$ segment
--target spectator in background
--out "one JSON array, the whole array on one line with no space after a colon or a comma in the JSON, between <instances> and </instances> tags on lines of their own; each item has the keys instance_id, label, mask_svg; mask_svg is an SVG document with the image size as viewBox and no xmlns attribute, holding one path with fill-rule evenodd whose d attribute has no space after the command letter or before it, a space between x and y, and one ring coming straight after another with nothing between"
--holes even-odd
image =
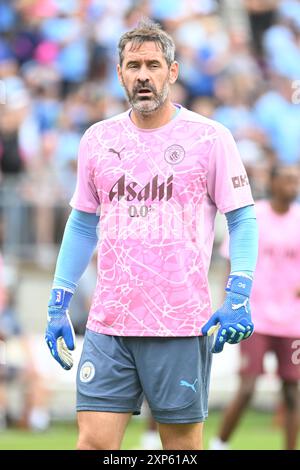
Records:
<instances>
[{"instance_id":1,"label":"spectator in background","mask_svg":"<svg viewBox=\"0 0 300 470\"><path fill-rule=\"evenodd\" d=\"M285 439L285 449L297 449L297 439L299 427L300 411L300 394L299 390L300 372L300 363L292 359L296 341L300 336L300 282L299 269L300 261L300 205L295 201L299 193L299 168L292 166L276 166L272 168L270 185L271 199L259 201L256 205L256 212L259 230L259 253L252 293L252 309L255 331L249 341L240 344L241 353L240 380L239 388L234 398L225 411L218 435L211 443L211 448L217 450L228 448L228 442L237 426L253 395L257 379L263 372L263 362L265 354L270 350L276 354L278 365L278 374L281 381L283 398L285 406L285 421L284 425ZM228 258L228 239L222 249L224 255Z\"/></svg>"},{"instance_id":2,"label":"spectator in background","mask_svg":"<svg viewBox=\"0 0 300 470\"><path fill-rule=\"evenodd\" d=\"M216 103L214 99L211 97L202 96L204 97L198 97L192 100L191 103L191 110L204 116L210 119L211 119L215 112L216 107Z\"/></svg>"},{"instance_id":3,"label":"spectator in background","mask_svg":"<svg viewBox=\"0 0 300 470\"><path fill-rule=\"evenodd\" d=\"M268 68L275 71L280 75L290 77L290 79L298 79L300 70L300 53L299 44L300 22L300 4L298 0L287 0L279 3L276 20L272 26L265 31L263 38L263 44L265 60Z\"/></svg>"},{"instance_id":4,"label":"spectator in background","mask_svg":"<svg viewBox=\"0 0 300 470\"><path fill-rule=\"evenodd\" d=\"M188 18L177 27L175 34L175 38L177 43L179 60L182 64L181 74L180 76L191 98L199 96L213 96L214 92L214 86L216 77L223 71L228 53L229 42L228 35L225 31L219 16L212 14L206 16L198 15Z\"/></svg>"},{"instance_id":5,"label":"spectator in background","mask_svg":"<svg viewBox=\"0 0 300 470\"><path fill-rule=\"evenodd\" d=\"M290 77L273 72L272 81L272 86L270 90L266 92L256 101L253 112L257 124L265 133L269 145L275 152L279 163L284 164L300 164L300 106L293 102L293 95L295 91Z\"/></svg>"},{"instance_id":6,"label":"spectator in background","mask_svg":"<svg viewBox=\"0 0 300 470\"><path fill-rule=\"evenodd\" d=\"M46 41L50 41L57 45L58 51L56 61L58 70L60 74L62 82L62 97L66 96L69 91L73 90L76 85L82 82L86 79L89 65L88 42L89 34L84 22L82 22L78 16L78 7L75 1L73 6L67 5L57 2L56 5L58 9L57 15L47 19L41 23L41 32Z\"/></svg>"},{"instance_id":7,"label":"spectator in background","mask_svg":"<svg viewBox=\"0 0 300 470\"><path fill-rule=\"evenodd\" d=\"M4 85L5 93L5 103L1 105L0 124L0 168L3 178L7 176L17 176L25 172L28 166L37 158L40 140L36 123L32 114L30 97L23 81L18 75L18 68L17 64L13 58L6 58L0 62L0 79Z\"/></svg>"},{"instance_id":8,"label":"spectator in background","mask_svg":"<svg viewBox=\"0 0 300 470\"><path fill-rule=\"evenodd\" d=\"M266 30L272 26L275 20L276 16L276 11L280 0L266 0L262 1L258 0L244 0L245 7L248 14L251 29L251 33L253 40L253 51L256 56L258 60L261 60L263 55L263 49L262 44L263 36Z\"/></svg>"},{"instance_id":9,"label":"spectator in background","mask_svg":"<svg viewBox=\"0 0 300 470\"><path fill-rule=\"evenodd\" d=\"M14 289L10 289L2 285L0 292L2 305L0 309L0 339L5 342L7 349L12 340L15 340L18 348L23 359L21 365L16 365L10 362L10 355L6 353L6 360L5 364L0 364L0 430L6 427L10 421L10 415L7 391L8 385L17 381L23 396L23 405L21 409L21 415L17 423L29 429L36 431L42 431L46 430L49 424L49 414L48 410L49 394L45 383L35 368L33 351L30 346L30 342L26 335L23 333L16 317L14 302ZM15 343L14 348L17 348Z\"/></svg>"}]
</instances>

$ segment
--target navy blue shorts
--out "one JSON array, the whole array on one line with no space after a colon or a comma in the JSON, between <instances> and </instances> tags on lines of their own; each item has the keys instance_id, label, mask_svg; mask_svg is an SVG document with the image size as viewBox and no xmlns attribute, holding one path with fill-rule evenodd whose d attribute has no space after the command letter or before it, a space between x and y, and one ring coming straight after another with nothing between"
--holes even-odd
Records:
<instances>
[{"instance_id":1,"label":"navy blue shorts","mask_svg":"<svg viewBox=\"0 0 300 470\"><path fill-rule=\"evenodd\" d=\"M154 418L158 423L184 423L203 422L208 416L208 394L212 355L211 351L212 337L126 337L105 335L86 330L83 349L77 373L77 411L95 411L130 412L136 415L140 414L142 402L146 398Z\"/></svg>"}]
</instances>

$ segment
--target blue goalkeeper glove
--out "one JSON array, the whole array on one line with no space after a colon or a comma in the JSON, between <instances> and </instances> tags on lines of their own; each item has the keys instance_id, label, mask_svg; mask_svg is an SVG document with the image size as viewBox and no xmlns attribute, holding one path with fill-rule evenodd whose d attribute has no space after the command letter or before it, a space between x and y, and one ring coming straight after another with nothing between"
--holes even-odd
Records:
<instances>
[{"instance_id":1,"label":"blue goalkeeper glove","mask_svg":"<svg viewBox=\"0 0 300 470\"><path fill-rule=\"evenodd\" d=\"M217 353L222 352L225 342L232 344L238 343L247 338L253 333L254 327L251 318L249 300L252 284L252 279L246 275L239 274L234 274L229 276L226 288L227 296L221 308L216 311L202 328L202 335L209 335L215 334L214 344L213 342L212 352Z\"/></svg>"},{"instance_id":2,"label":"blue goalkeeper glove","mask_svg":"<svg viewBox=\"0 0 300 470\"><path fill-rule=\"evenodd\" d=\"M63 288L53 288L48 306L48 323L45 335L45 339L52 355L59 364L66 370L72 369L73 363L73 359L70 351L75 350L75 336L72 324L68 313L68 309L73 293L70 291Z\"/></svg>"}]
</instances>

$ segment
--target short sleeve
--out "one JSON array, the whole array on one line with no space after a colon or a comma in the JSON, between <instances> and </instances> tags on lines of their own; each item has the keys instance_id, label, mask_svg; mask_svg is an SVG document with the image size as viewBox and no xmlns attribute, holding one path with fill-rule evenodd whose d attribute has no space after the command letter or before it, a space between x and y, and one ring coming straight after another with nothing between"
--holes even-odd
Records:
<instances>
[{"instance_id":1,"label":"short sleeve","mask_svg":"<svg viewBox=\"0 0 300 470\"><path fill-rule=\"evenodd\" d=\"M211 199L222 214L254 203L247 175L235 142L229 130L222 125L218 125L211 149L208 166L207 184L208 188L208 193Z\"/></svg>"},{"instance_id":2,"label":"short sleeve","mask_svg":"<svg viewBox=\"0 0 300 470\"><path fill-rule=\"evenodd\" d=\"M89 138L92 138L88 130L83 136L80 142L78 154L77 175L77 181L75 191L69 204L75 209L91 213L97 213L100 203L96 187L95 187L93 179L93 173L90 167L91 163L91 156L89 150Z\"/></svg>"}]
</instances>

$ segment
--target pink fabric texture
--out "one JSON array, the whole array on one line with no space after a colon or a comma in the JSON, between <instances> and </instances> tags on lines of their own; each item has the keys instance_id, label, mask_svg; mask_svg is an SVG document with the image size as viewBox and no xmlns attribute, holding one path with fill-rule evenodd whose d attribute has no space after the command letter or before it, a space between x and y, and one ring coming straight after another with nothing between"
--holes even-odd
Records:
<instances>
[{"instance_id":1,"label":"pink fabric texture","mask_svg":"<svg viewBox=\"0 0 300 470\"><path fill-rule=\"evenodd\" d=\"M181 107L176 117L167 124L157 129L145 130L136 127L131 120L129 111L94 125L83 136L79 149L77 186L71 202L72 207L83 211L100 214L98 253L98 277L87 326L91 330L107 334L126 336L201 336L201 328L211 314L211 304L207 275L211 256L214 234L214 219L218 209L223 213L254 203L246 174L234 141L229 131L220 124Z\"/></svg>"}]
</instances>

